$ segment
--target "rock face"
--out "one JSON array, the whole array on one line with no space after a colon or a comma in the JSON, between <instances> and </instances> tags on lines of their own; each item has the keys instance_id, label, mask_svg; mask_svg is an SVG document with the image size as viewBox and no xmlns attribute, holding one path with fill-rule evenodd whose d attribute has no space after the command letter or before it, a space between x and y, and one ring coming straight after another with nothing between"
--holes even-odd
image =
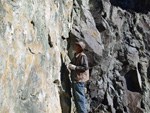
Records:
<instances>
[{"instance_id":1,"label":"rock face","mask_svg":"<svg viewBox=\"0 0 150 113\"><path fill-rule=\"evenodd\" d=\"M134 10L127 10L127 11L115 6L113 6L112 1L92 0L94 1L90 1L91 8L91 12L94 18L96 25L100 32L101 36L102 44L104 45L103 56L101 57L100 64L92 68L91 74L91 78L87 85L88 91L87 96L88 100L88 104L94 108L100 103L104 104L109 112L116 113L146 113L150 112L150 108L149 99L149 77L148 79L149 73L149 47L148 42L149 44L150 24L149 22L150 18L149 14L142 14L134 12ZM124 1L115 0L115 2L119 4L119 3ZM129 4L123 4L123 2L121 7L127 5L130 7ZM139 8L139 12L143 12L144 10ZM93 112L90 107L89 111ZM146 7L145 10L149 11Z\"/></svg>"},{"instance_id":2,"label":"rock face","mask_svg":"<svg viewBox=\"0 0 150 113\"><path fill-rule=\"evenodd\" d=\"M150 105L149 101L150 95L150 44L150 11L149 6L150 2L147 0L125 0L65 0L6 0L1 0L0 3L0 70L0 113L73 113L74 109L73 100L71 97L71 89L70 72L67 68L67 66L73 56L73 47L75 41L82 40L88 45L85 51L88 57L90 69L90 79L86 84L86 89L87 109L89 113L98 113L102 111L113 113L150 113ZM95 112L95 109L100 103L101 105ZM146 6L141 8L141 4Z\"/></svg>"},{"instance_id":3,"label":"rock face","mask_svg":"<svg viewBox=\"0 0 150 113\"><path fill-rule=\"evenodd\" d=\"M34 0L36 1L28 0L1 0L0 3L0 65L0 97L1 95L0 104L0 113L61 113L62 111L60 100L65 95L63 81L61 84L61 71L64 67L70 60L67 54L67 39L69 36L71 21L72 1L70 0L61 1L45 0ZM64 106L66 106L65 104L71 105L66 98L66 104L64 101ZM65 111L69 112L69 106ZM67 86L68 90L70 91L69 86ZM68 91L68 95L70 96Z\"/></svg>"}]
</instances>

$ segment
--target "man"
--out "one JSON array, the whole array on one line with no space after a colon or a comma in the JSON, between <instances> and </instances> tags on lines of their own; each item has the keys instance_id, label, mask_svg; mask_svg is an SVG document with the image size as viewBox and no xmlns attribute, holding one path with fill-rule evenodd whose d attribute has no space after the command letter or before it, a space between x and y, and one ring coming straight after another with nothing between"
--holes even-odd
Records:
<instances>
[{"instance_id":1,"label":"man","mask_svg":"<svg viewBox=\"0 0 150 113\"><path fill-rule=\"evenodd\" d=\"M86 107L85 105L86 103L84 91L84 86L86 81L89 80L89 75L88 62L87 57L83 51L84 51L85 47L85 43L81 41L75 43L75 53L73 59L72 58L71 62L68 67L71 71L71 77L72 83L73 95L75 104L77 111L77 113L84 113L88 112L86 111Z\"/></svg>"}]
</instances>

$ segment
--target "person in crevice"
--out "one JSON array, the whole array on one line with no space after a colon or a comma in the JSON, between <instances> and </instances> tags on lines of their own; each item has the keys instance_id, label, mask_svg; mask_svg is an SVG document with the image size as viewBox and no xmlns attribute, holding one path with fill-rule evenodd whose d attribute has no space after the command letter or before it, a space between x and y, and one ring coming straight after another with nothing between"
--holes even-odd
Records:
<instances>
[{"instance_id":1,"label":"person in crevice","mask_svg":"<svg viewBox=\"0 0 150 113\"><path fill-rule=\"evenodd\" d=\"M73 95L76 108L77 112L78 113L87 113L86 106L86 101L84 91L84 86L86 81L89 80L89 70L87 57L85 53L84 52L85 46L86 46L84 42L80 41L75 43L75 53L73 59L72 58L71 62L68 67L71 71L71 77L72 83Z\"/></svg>"}]
</instances>

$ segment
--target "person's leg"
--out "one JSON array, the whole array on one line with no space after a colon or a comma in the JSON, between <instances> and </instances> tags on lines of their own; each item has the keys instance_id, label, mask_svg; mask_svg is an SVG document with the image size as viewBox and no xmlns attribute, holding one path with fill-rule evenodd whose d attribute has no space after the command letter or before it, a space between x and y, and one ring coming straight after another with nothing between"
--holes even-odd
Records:
<instances>
[{"instance_id":1,"label":"person's leg","mask_svg":"<svg viewBox=\"0 0 150 113\"><path fill-rule=\"evenodd\" d=\"M85 103L86 105L85 101L86 102L85 98L84 89L84 82L77 82L79 83L74 83L74 94L75 100L77 111L79 113L86 113L87 112L86 109Z\"/></svg>"},{"instance_id":2,"label":"person's leg","mask_svg":"<svg viewBox=\"0 0 150 113\"><path fill-rule=\"evenodd\" d=\"M78 106L76 97L75 92L75 86L73 82L72 84L72 88L74 101L77 112L78 110Z\"/></svg>"}]
</instances>

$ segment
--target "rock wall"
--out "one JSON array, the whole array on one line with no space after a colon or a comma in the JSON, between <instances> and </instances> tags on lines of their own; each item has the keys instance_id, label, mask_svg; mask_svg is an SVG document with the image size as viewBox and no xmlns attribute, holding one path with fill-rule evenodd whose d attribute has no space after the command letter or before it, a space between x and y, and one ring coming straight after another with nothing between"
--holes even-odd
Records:
<instances>
[{"instance_id":1,"label":"rock wall","mask_svg":"<svg viewBox=\"0 0 150 113\"><path fill-rule=\"evenodd\" d=\"M82 40L88 45L85 51L88 57L90 69L90 79L86 84L86 89L87 109L89 113L99 113L100 111L114 113L150 113L150 105L149 101L150 95L150 91L149 87L150 83L150 45L149 47L150 39L149 40L150 32L150 15L148 6L138 8L138 4L150 4L148 0L143 1L128 0L127 2L118 0L47 0L25 0L1 0L0 3L0 70L0 113L69 113L75 111L71 95L71 84L69 76L71 72L67 69L67 65L73 56L73 46L75 41ZM100 103L101 105L95 112L95 109Z\"/></svg>"},{"instance_id":2,"label":"rock wall","mask_svg":"<svg viewBox=\"0 0 150 113\"><path fill-rule=\"evenodd\" d=\"M67 40L71 26L71 22L72 0L66 0L64 1L58 0L2 0L0 2L0 65L0 98L0 113L60 113L62 112L60 100L60 95L62 91L61 78L60 76L62 64L66 65L70 61L68 56L67 49Z\"/></svg>"},{"instance_id":3,"label":"rock wall","mask_svg":"<svg viewBox=\"0 0 150 113\"><path fill-rule=\"evenodd\" d=\"M150 90L149 89L149 62L150 58L149 54L150 50L149 46L150 40L149 41L150 31L149 33L150 27L150 22L149 24L150 17L149 13L138 13L133 10L124 10L119 7L121 7L129 4L122 3L122 6L118 7L112 5L112 1L98 0L91 0L90 3L90 8L96 24L96 26L100 32L101 36L102 43L104 46L103 54L100 61L98 65L92 68L91 74L91 78L87 86L89 92L87 94L88 101L90 107L89 111L93 112L91 106L95 109L100 103L104 105L103 107L108 111L112 113L150 113L149 94ZM143 12L144 7L140 10L140 7L138 12ZM147 1L141 1L137 1L142 4ZM117 4L120 0L116 0ZM145 10L148 11L146 8L145 6Z\"/></svg>"}]
</instances>

